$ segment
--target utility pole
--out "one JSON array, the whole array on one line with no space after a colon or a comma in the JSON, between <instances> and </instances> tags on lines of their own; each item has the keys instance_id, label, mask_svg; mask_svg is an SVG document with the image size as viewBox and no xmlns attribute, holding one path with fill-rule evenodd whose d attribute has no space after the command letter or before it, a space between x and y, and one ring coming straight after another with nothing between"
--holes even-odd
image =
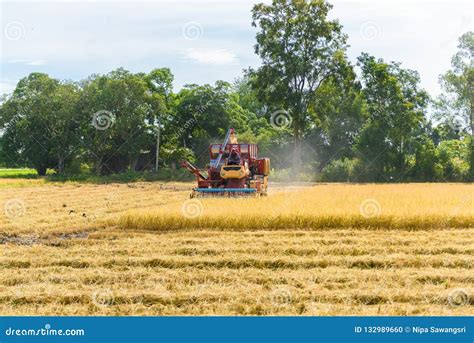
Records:
<instances>
[{"instance_id":1,"label":"utility pole","mask_svg":"<svg viewBox=\"0 0 474 343\"><path fill-rule=\"evenodd\" d=\"M159 168L159 159L160 141L160 123L159 119L157 119L156 128L157 133L156 144L156 155L155 168L155 172L158 172Z\"/></svg>"}]
</instances>

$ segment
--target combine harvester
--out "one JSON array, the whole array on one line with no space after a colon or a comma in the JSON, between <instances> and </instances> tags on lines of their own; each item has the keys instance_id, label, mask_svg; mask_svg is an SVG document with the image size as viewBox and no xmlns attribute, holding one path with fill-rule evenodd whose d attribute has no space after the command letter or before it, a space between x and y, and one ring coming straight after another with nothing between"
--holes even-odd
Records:
<instances>
[{"instance_id":1,"label":"combine harvester","mask_svg":"<svg viewBox=\"0 0 474 343\"><path fill-rule=\"evenodd\" d=\"M197 177L197 188L194 188L191 197L238 197L261 196L267 195L268 177L270 170L270 160L267 158L257 158L258 148L256 144L239 144L234 129L229 129L222 144L211 144L209 148L210 152L210 163L205 171L199 169L186 160L181 165Z\"/></svg>"}]
</instances>

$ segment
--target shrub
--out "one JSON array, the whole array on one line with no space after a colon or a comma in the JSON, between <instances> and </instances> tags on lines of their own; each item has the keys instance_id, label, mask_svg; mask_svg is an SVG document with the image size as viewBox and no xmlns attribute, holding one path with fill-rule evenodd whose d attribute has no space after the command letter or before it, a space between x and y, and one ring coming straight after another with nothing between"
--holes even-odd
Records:
<instances>
[{"instance_id":1,"label":"shrub","mask_svg":"<svg viewBox=\"0 0 474 343\"><path fill-rule=\"evenodd\" d=\"M352 181L354 177L354 170L356 163L357 165L357 160L353 159L345 158L333 161L325 167L322 171L322 181L326 181L329 182L333 181L338 182L345 182Z\"/></svg>"},{"instance_id":2,"label":"shrub","mask_svg":"<svg viewBox=\"0 0 474 343\"><path fill-rule=\"evenodd\" d=\"M467 181L469 178L469 141L466 139L462 140L450 140L441 142L437 148L439 158L439 162L443 167L444 180L453 181Z\"/></svg>"}]
</instances>

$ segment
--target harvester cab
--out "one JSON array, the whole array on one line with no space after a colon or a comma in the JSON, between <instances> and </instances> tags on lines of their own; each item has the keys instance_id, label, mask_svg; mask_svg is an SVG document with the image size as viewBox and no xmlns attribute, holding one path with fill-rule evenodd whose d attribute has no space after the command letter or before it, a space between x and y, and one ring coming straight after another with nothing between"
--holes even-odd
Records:
<instances>
[{"instance_id":1,"label":"harvester cab","mask_svg":"<svg viewBox=\"0 0 474 343\"><path fill-rule=\"evenodd\" d=\"M197 183L197 187L192 190L191 197L207 197L220 196L229 197L260 196L267 195L268 177L270 170L270 160L267 158L257 158L258 148L256 144L243 143L238 143L237 136L234 129L229 129L222 144L211 144L209 148L210 156L210 162L206 171L199 169L186 160L181 165L196 176Z\"/></svg>"}]
</instances>

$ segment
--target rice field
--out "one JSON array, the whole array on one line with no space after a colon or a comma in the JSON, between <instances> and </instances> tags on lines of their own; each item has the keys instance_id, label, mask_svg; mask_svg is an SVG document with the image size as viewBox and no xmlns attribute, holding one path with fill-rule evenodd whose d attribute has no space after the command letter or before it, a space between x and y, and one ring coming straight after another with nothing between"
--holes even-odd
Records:
<instances>
[{"instance_id":1,"label":"rice field","mask_svg":"<svg viewBox=\"0 0 474 343\"><path fill-rule=\"evenodd\" d=\"M272 185L269 197L250 199L189 199L190 183L155 183L97 185L72 183L5 187L0 192L2 210L0 217L0 315L472 315L474 302L474 184L413 184L379 185L327 184L289 186Z\"/></svg>"}]
</instances>

